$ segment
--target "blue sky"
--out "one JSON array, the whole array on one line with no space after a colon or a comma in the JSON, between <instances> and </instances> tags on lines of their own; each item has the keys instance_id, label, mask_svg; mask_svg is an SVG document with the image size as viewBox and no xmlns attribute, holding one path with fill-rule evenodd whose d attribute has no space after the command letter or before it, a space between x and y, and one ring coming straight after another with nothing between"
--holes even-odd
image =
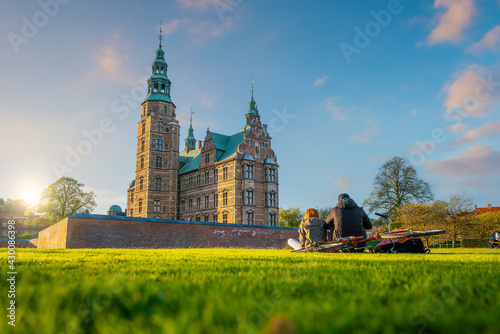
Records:
<instances>
[{"instance_id":1,"label":"blue sky","mask_svg":"<svg viewBox=\"0 0 500 334\"><path fill-rule=\"evenodd\" d=\"M280 167L280 205L302 208L335 205L338 194L347 191L359 204L368 197L379 167L387 160L397 155L409 159L422 177L430 183L437 199L445 199L461 190L473 198L478 206L498 205L500 163L499 138L500 56L500 1L448 0L422 1L254 1L246 0L94 1L42 0L3 3L0 15L0 88L1 138L0 197L23 198L30 201L59 176L55 166L97 193L98 213L104 213L112 203L125 207L127 186L134 176L136 133L142 95L158 43L159 22L163 20L164 42L169 77L172 81L172 95L185 136L187 132L189 109L193 107L195 137L203 140L207 125L214 132L233 134L243 127L250 97L251 77L255 79L255 96L263 122L269 124ZM79 159L67 160L72 150L86 153ZM86 133L94 133L94 144L85 147Z\"/></svg>"}]
</instances>

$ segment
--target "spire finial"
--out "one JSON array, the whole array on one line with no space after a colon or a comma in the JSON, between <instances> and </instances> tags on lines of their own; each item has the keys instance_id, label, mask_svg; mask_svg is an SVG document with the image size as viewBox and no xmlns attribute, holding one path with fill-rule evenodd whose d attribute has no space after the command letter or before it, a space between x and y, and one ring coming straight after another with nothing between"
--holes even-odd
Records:
<instances>
[{"instance_id":1,"label":"spire finial","mask_svg":"<svg viewBox=\"0 0 500 334\"><path fill-rule=\"evenodd\" d=\"M252 86L251 90L252 98L253 100L254 90L254 80L252 75Z\"/></svg>"},{"instance_id":2,"label":"spire finial","mask_svg":"<svg viewBox=\"0 0 500 334\"><path fill-rule=\"evenodd\" d=\"M193 109L191 107L190 116L190 127L192 127L192 115L195 113L191 110Z\"/></svg>"},{"instance_id":3,"label":"spire finial","mask_svg":"<svg viewBox=\"0 0 500 334\"><path fill-rule=\"evenodd\" d=\"M160 33L158 37L160 42L159 46L161 47L162 45L162 38L163 40L162 31L162 21L160 21Z\"/></svg>"}]
</instances>

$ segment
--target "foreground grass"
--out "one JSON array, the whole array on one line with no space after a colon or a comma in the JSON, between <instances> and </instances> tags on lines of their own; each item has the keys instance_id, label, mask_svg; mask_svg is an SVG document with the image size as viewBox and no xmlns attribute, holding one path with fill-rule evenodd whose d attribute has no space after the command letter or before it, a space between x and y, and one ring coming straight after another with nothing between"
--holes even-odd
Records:
<instances>
[{"instance_id":1,"label":"foreground grass","mask_svg":"<svg viewBox=\"0 0 500 334\"><path fill-rule=\"evenodd\" d=\"M318 253L296 254L280 250L192 249L176 250L56 250L22 249L17 253L17 316L15 329L8 325L5 315L0 325L0 333L19 333L222 333L424 333L461 332L498 333L500 314L500 252L493 250L463 249L457 250L435 250L430 254L322 254ZM1 271L7 273L6 249L0 249ZM3 310L8 305L7 292L3 283L0 301Z\"/></svg>"}]
</instances>

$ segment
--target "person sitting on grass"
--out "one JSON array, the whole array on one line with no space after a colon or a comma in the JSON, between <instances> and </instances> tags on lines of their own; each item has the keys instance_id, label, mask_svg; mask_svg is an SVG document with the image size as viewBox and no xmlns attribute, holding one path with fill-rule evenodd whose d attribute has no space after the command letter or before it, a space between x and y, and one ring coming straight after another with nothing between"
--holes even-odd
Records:
<instances>
[{"instance_id":1,"label":"person sitting on grass","mask_svg":"<svg viewBox=\"0 0 500 334\"><path fill-rule=\"evenodd\" d=\"M325 223L321 219L318 211L313 208L309 208L306 212L302 221L299 227L299 236L300 242L302 247L308 247L319 242L323 242L326 241Z\"/></svg>"},{"instance_id":2,"label":"person sitting on grass","mask_svg":"<svg viewBox=\"0 0 500 334\"><path fill-rule=\"evenodd\" d=\"M372 223L362 207L360 207L353 201L347 193L341 193L338 198L338 205L332 209L326 220L325 228L329 230L334 229L334 236L340 238L354 236L361 236L366 238L366 229L372 229ZM360 243L357 247L365 247L367 243Z\"/></svg>"}]
</instances>

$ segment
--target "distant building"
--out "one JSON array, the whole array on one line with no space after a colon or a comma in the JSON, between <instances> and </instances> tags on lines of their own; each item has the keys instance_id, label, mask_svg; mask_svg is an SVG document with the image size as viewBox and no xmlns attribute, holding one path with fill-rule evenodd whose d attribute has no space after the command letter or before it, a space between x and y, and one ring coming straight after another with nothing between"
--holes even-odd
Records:
<instances>
[{"instance_id":1,"label":"distant building","mask_svg":"<svg viewBox=\"0 0 500 334\"><path fill-rule=\"evenodd\" d=\"M476 205L474 210L470 213L472 214L476 214L476 215L485 213L496 212L500 212L500 207L492 207L492 204L488 204L488 207L484 208L478 208L477 205Z\"/></svg>"},{"instance_id":2,"label":"distant building","mask_svg":"<svg viewBox=\"0 0 500 334\"><path fill-rule=\"evenodd\" d=\"M136 174L128 189L126 216L149 218L176 219L195 221L214 222L277 226L279 206L278 175L277 157L271 147L271 138L266 125L261 123L259 112L252 93L248 110L245 115L246 123L242 129L231 135L223 135L207 129L203 143L196 140L191 122L185 142L185 149L179 154L180 128L175 111L176 107L170 97L171 82L167 75L167 67L160 39L160 43L152 68L152 74L148 81L148 95L142 106L141 120L138 125L136 165Z\"/></svg>"}]
</instances>

